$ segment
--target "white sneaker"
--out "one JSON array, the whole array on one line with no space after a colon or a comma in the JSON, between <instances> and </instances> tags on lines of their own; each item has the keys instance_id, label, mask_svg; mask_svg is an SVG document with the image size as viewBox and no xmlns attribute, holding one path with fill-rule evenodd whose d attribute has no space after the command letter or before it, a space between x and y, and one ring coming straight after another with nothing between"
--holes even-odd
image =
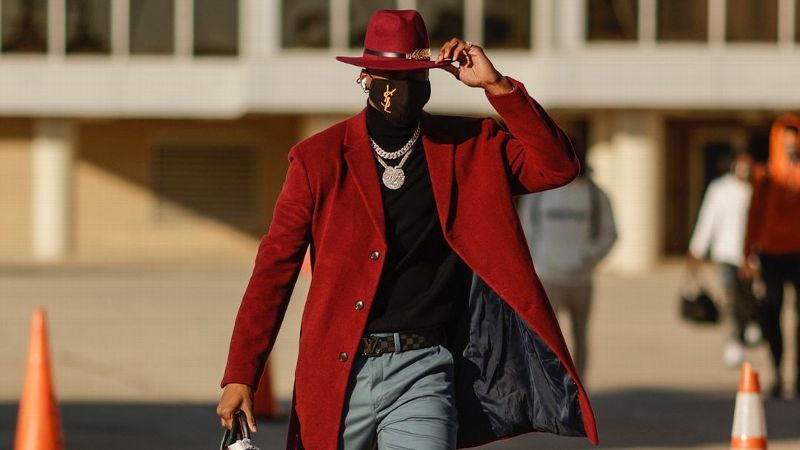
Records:
<instances>
[{"instance_id":1,"label":"white sneaker","mask_svg":"<svg viewBox=\"0 0 800 450\"><path fill-rule=\"evenodd\" d=\"M749 322L746 327L744 332L744 336L746 344L751 347L755 347L761 343L763 339L761 328L757 323L753 322Z\"/></svg>"},{"instance_id":2,"label":"white sneaker","mask_svg":"<svg viewBox=\"0 0 800 450\"><path fill-rule=\"evenodd\" d=\"M739 343L735 341L730 341L726 346L723 355L723 361L725 365L731 368L738 368L743 361L744 361L745 355L744 347Z\"/></svg>"}]
</instances>

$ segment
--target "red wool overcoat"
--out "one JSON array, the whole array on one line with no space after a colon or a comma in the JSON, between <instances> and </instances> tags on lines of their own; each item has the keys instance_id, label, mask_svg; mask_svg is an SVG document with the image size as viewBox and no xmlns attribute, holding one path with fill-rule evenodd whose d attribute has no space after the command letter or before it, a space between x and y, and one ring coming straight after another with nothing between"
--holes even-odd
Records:
<instances>
[{"instance_id":1,"label":"red wool overcoat","mask_svg":"<svg viewBox=\"0 0 800 450\"><path fill-rule=\"evenodd\" d=\"M422 115L422 139L436 205L446 241L474 272L469 306L456 353L456 397L459 410L459 447L467 447L531 431L586 436L597 444L594 416L566 346L554 314L536 273L514 206L512 196L559 187L573 180L580 168L568 139L517 81L511 80L516 88L510 93L486 97L508 126L504 129L493 119ZM293 404L287 449L336 450L348 379L378 283L387 249L379 177L368 140L364 111L295 145L289 153L289 169L268 232L260 242L254 268L237 316L222 385L234 382L256 386L279 329L308 245L311 250L312 279L302 320ZM358 300L365 302L363 310L353 307Z\"/></svg>"}]
</instances>

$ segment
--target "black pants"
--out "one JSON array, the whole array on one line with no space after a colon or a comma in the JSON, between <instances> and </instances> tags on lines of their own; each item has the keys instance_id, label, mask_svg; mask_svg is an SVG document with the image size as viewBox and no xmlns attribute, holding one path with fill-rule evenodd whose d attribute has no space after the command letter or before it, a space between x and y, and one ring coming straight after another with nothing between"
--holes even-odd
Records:
<instances>
[{"instance_id":1,"label":"black pants","mask_svg":"<svg viewBox=\"0 0 800 450\"><path fill-rule=\"evenodd\" d=\"M780 321L784 295L784 286L788 282L793 285L795 292L795 303L798 314L800 318L800 302L797 297L800 292L800 253L791 254L760 254L761 267L766 289L766 303L763 310L762 325L764 335L769 343L774 366L779 375L783 354L783 338ZM800 319L795 336L797 343L796 349L800 349ZM797 370L796 375L800 382L800 370ZM800 358L798 358L798 369L800 369Z\"/></svg>"}]
</instances>

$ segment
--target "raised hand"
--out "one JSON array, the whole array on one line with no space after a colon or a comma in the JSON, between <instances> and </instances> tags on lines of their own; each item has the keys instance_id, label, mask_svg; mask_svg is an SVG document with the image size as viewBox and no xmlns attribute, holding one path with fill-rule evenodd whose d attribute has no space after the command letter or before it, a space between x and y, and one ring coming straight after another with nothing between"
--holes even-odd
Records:
<instances>
[{"instance_id":1,"label":"raised hand","mask_svg":"<svg viewBox=\"0 0 800 450\"><path fill-rule=\"evenodd\" d=\"M453 38L443 44L436 59L437 62L447 59L459 62L459 66L451 65L442 67L466 85L472 87L479 87L494 95L510 92L514 87L504 76L497 71L485 54L482 48L467 41L457 38Z\"/></svg>"}]
</instances>

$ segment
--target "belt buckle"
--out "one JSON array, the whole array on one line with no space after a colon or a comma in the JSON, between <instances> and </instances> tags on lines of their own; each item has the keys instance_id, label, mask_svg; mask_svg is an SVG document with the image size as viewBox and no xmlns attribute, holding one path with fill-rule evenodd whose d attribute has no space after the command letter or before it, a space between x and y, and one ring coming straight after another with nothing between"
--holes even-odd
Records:
<instances>
[{"instance_id":1,"label":"belt buckle","mask_svg":"<svg viewBox=\"0 0 800 450\"><path fill-rule=\"evenodd\" d=\"M363 356L371 357L372 356L379 356L383 353L379 345L379 337L368 337L362 337L363 348L362 353Z\"/></svg>"}]
</instances>

